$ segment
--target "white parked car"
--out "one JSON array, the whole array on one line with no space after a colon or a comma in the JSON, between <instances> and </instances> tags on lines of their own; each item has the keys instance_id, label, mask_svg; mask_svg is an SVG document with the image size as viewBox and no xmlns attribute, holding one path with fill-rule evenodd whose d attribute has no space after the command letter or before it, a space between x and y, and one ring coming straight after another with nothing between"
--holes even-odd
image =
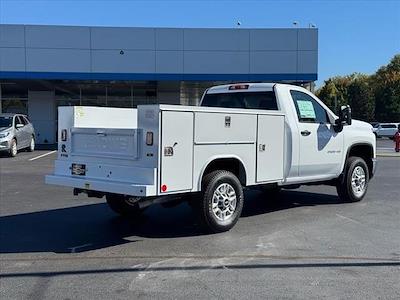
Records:
<instances>
[{"instance_id":1,"label":"white parked car","mask_svg":"<svg viewBox=\"0 0 400 300\"><path fill-rule=\"evenodd\" d=\"M373 128L373 131L377 138L378 137L387 137L393 139L394 136L398 129L398 124L394 123L378 123L380 124L376 124Z\"/></svg>"},{"instance_id":2,"label":"white parked car","mask_svg":"<svg viewBox=\"0 0 400 300\"><path fill-rule=\"evenodd\" d=\"M59 107L59 142L54 174L46 176L46 183L73 187L75 195L84 191L88 196L101 197L105 196L111 209L122 215L136 215L149 204L187 198L197 210L203 225L211 232L226 231L233 227L241 213L244 199L243 188L260 188L276 190L287 187L291 188L306 184L323 184L336 186L339 197L344 201L360 201L366 194L369 181L374 174L376 159L376 140L370 124L352 119L350 107L342 107L338 117L327 106L308 90L295 85L265 83L240 83L209 88L204 94L200 106L156 105L142 105L135 109L102 108L96 107Z\"/></svg>"}]
</instances>

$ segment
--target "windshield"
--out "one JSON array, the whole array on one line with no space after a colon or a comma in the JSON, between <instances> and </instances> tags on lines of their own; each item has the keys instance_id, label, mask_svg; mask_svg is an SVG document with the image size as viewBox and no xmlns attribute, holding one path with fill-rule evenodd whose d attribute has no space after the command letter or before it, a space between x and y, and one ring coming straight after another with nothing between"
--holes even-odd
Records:
<instances>
[{"instance_id":1,"label":"windshield","mask_svg":"<svg viewBox=\"0 0 400 300\"><path fill-rule=\"evenodd\" d=\"M12 117L0 117L0 127L11 127L12 125Z\"/></svg>"},{"instance_id":2,"label":"windshield","mask_svg":"<svg viewBox=\"0 0 400 300\"><path fill-rule=\"evenodd\" d=\"M260 109L271 110L278 110L275 94L273 91L267 91L265 92L248 92L228 93L206 94L202 102L201 106L215 107L232 108Z\"/></svg>"}]
</instances>

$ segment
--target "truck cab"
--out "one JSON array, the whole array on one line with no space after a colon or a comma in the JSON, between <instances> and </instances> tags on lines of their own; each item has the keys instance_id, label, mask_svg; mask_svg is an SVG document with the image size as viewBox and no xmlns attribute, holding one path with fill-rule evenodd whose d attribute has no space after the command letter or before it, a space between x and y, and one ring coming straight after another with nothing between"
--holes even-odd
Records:
<instances>
[{"instance_id":1,"label":"truck cab","mask_svg":"<svg viewBox=\"0 0 400 300\"><path fill-rule=\"evenodd\" d=\"M90 196L101 197L105 196L111 209L122 215L135 217L149 204L162 202L188 200L198 213L201 222L208 231L219 232L231 229L240 217L244 199L243 188L260 188L268 190L295 187L305 184L327 184L336 186L340 198L344 201L359 201L365 196L369 181L374 174L376 157L375 137L369 124L351 119L351 108L342 106L338 116L313 94L302 87L287 84L263 83L238 83L213 87L205 91L199 106L157 105L144 105L134 109L82 107L59 108L59 156L55 163L55 173L46 177L47 183L74 187L74 194L84 192Z\"/></svg>"}]
</instances>

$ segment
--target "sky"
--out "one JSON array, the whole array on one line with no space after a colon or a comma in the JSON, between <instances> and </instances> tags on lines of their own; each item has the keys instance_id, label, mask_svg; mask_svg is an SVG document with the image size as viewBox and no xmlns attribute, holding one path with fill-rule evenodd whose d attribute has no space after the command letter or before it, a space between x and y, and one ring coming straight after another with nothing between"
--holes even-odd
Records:
<instances>
[{"instance_id":1,"label":"sky","mask_svg":"<svg viewBox=\"0 0 400 300\"><path fill-rule=\"evenodd\" d=\"M294 20L298 22L298 27L308 27L310 23L315 24L319 31L319 46L318 79L317 86L330 77L358 72L372 74L381 66L387 64L395 54L400 54L400 0L308 0L286 1L275 0L233 1L182 0L174 1L98 0L0 0L0 24L82 25L93 26L169 27L187 27L230 28L235 27L239 19L241 23L241 28L292 28Z\"/></svg>"}]
</instances>

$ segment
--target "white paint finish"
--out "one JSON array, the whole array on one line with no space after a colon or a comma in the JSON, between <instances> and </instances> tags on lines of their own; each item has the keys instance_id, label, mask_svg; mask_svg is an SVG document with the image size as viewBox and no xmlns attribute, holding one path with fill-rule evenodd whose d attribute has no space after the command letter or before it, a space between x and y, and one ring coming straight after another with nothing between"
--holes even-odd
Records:
<instances>
[{"instance_id":1,"label":"white paint finish","mask_svg":"<svg viewBox=\"0 0 400 300\"><path fill-rule=\"evenodd\" d=\"M297 73L297 62L296 51L259 51L255 52L250 52L250 73L257 73L264 74L273 73L271 74L280 73Z\"/></svg>"},{"instance_id":2,"label":"white paint finish","mask_svg":"<svg viewBox=\"0 0 400 300\"><path fill-rule=\"evenodd\" d=\"M25 49L23 48L0 48L0 71L25 71Z\"/></svg>"},{"instance_id":3,"label":"white paint finish","mask_svg":"<svg viewBox=\"0 0 400 300\"><path fill-rule=\"evenodd\" d=\"M256 167L255 169L256 161L255 154L256 148L256 144L215 144L211 145L194 145L194 157L193 180L193 191L201 191L201 181L203 173L208 165L208 164L217 159L232 158L239 160L244 166L246 173L246 181L247 185L254 185L255 183Z\"/></svg>"},{"instance_id":4,"label":"white paint finish","mask_svg":"<svg viewBox=\"0 0 400 300\"><path fill-rule=\"evenodd\" d=\"M233 143L255 143L256 139L256 131L257 115L251 115L228 113L203 113L197 112L195 115L195 144L201 144L218 143L222 144ZM230 117L230 126L225 126L225 119Z\"/></svg>"},{"instance_id":5,"label":"white paint finish","mask_svg":"<svg viewBox=\"0 0 400 300\"><path fill-rule=\"evenodd\" d=\"M249 51L249 34L248 30L236 29L235 30L229 29L196 29L184 29L184 49L189 51L193 50L194 51Z\"/></svg>"},{"instance_id":6,"label":"white paint finish","mask_svg":"<svg viewBox=\"0 0 400 300\"><path fill-rule=\"evenodd\" d=\"M156 28L155 31L155 46L156 50L183 50L183 43L184 29L162 28Z\"/></svg>"},{"instance_id":7,"label":"white paint finish","mask_svg":"<svg viewBox=\"0 0 400 300\"><path fill-rule=\"evenodd\" d=\"M318 49L318 29L298 29L298 50L310 50L317 51Z\"/></svg>"},{"instance_id":8,"label":"white paint finish","mask_svg":"<svg viewBox=\"0 0 400 300\"><path fill-rule=\"evenodd\" d=\"M293 51L297 50L297 34L296 29L250 29L250 51L271 50L283 50L281 51L293 50Z\"/></svg>"},{"instance_id":9,"label":"white paint finish","mask_svg":"<svg viewBox=\"0 0 400 300\"><path fill-rule=\"evenodd\" d=\"M184 51L184 73L213 74L213 73L220 74L233 74L237 73L242 74L248 73L248 53L244 52L215 51L214 51Z\"/></svg>"},{"instance_id":10,"label":"white paint finish","mask_svg":"<svg viewBox=\"0 0 400 300\"><path fill-rule=\"evenodd\" d=\"M51 151L35 157L29 159L29 161L33 161L47 156L57 152L57 150L53 150L55 151Z\"/></svg>"},{"instance_id":11,"label":"white paint finish","mask_svg":"<svg viewBox=\"0 0 400 300\"><path fill-rule=\"evenodd\" d=\"M138 105L138 126L142 131L142 138L140 151L141 151L141 158L136 164L146 167L153 168L160 168L160 160L159 149L161 141L160 131L161 125L161 114L160 110L159 105ZM146 136L147 132L153 132L153 145L146 145Z\"/></svg>"},{"instance_id":12,"label":"white paint finish","mask_svg":"<svg viewBox=\"0 0 400 300\"><path fill-rule=\"evenodd\" d=\"M123 108L111 108L83 106L74 106L73 124L74 128L113 128L132 129L137 128L137 109ZM60 115L64 114L64 112L60 110ZM58 109L64 109L63 107Z\"/></svg>"},{"instance_id":13,"label":"white paint finish","mask_svg":"<svg viewBox=\"0 0 400 300\"><path fill-rule=\"evenodd\" d=\"M155 50L155 28L129 28L95 27L91 27L91 45L92 49L101 49L144 50Z\"/></svg>"},{"instance_id":14,"label":"white paint finish","mask_svg":"<svg viewBox=\"0 0 400 300\"><path fill-rule=\"evenodd\" d=\"M56 105L54 97L54 91L28 91L28 115L34 127L36 136L36 144L54 144L56 141L55 137L56 127Z\"/></svg>"},{"instance_id":15,"label":"white paint finish","mask_svg":"<svg viewBox=\"0 0 400 300\"><path fill-rule=\"evenodd\" d=\"M24 27L23 25L1 25L0 23L0 47L21 47L23 48L25 46Z\"/></svg>"},{"instance_id":16,"label":"white paint finish","mask_svg":"<svg viewBox=\"0 0 400 300\"><path fill-rule=\"evenodd\" d=\"M193 153L193 112L182 112L164 111L162 114L162 131L161 136L162 142L160 151L162 156L161 164L160 189L163 184L167 186L167 192L183 191L192 189L192 175ZM164 151L165 147L173 147L173 156L165 156Z\"/></svg>"},{"instance_id":17,"label":"white paint finish","mask_svg":"<svg viewBox=\"0 0 400 300\"><path fill-rule=\"evenodd\" d=\"M156 73L183 73L183 51L156 51Z\"/></svg>"},{"instance_id":18,"label":"white paint finish","mask_svg":"<svg viewBox=\"0 0 400 300\"><path fill-rule=\"evenodd\" d=\"M90 27L66 26L60 26L30 25L25 26L26 38L26 48L37 48L78 49L90 49Z\"/></svg>"},{"instance_id":19,"label":"white paint finish","mask_svg":"<svg viewBox=\"0 0 400 300\"><path fill-rule=\"evenodd\" d=\"M138 143L139 141L137 129L124 129L96 128L73 128L71 131L71 156L89 156L99 158L110 158L117 159L134 160L138 158Z\"/></svg>"},{"instance_id":20,"label":"white paint finish","mask_svg":"<svg viewBox=\"0 0 400 300\"><path fill-rule=\"evenodd\" d=\"M285 151L284 146L284 116L278 116L258 115L257 146L257 171L256 178L257 182L282 180L284 177L283 171L284 167L284 155Z\"/></svg>"},{"instance_id":21,"label":"white paint finish","mask_svg":"<svg viewBox=\"0 0 400 300\"><path fill-rule=\"evenodd\" d=\"M66 49L32 49L28 48L26 54L26 67L28 72L90 72L90 50Z\"/></svg>"},{"instance_id":22,"label":"white paint finish","mask_svg":"<svg viewBox=\"0 0 400 300\"><path fill-rule=\"evenodd\" d=\"M105 72L132 73L155 73L155 51L133 50L125 50L123 55L120 54L120 50L93 50L91 58L92 60L92 72Z\"/></svg>"},{"instance_id":23,"label":"white paint finish","mask_svg":"<svg viewBox=\"0 0 400 300\"><path fill-rule=\"evenodd\" d=\"M297 52L298 60L298 68L297 72L300 73L317 73L318 65L318 55L317 51L299 51Z\"/></svg>"}]
</instances>

